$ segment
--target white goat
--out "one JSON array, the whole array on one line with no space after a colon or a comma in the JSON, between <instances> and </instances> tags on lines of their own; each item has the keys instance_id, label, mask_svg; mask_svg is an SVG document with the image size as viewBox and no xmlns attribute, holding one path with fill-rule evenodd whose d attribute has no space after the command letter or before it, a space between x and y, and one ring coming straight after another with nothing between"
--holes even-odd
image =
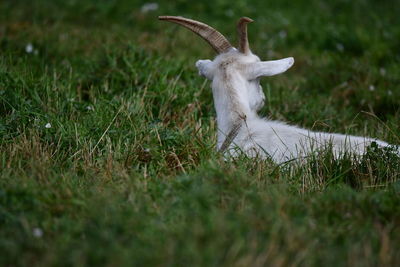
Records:
<instances>
[{"instance_id":1,"label":"white goat","mask_svg":"<svg viewBox=\"0 0 400 267\"><path fill-rule=\"evenodd\" d=\"M217 119L218 134L217 141L217 149L227 156L237 156L241 151L251 157L271 158L274 162L279 163L294 159L302 158L314 151L330 147L336 157L345 152L358 155L365 154L367 146L374 142L383 147L390 146L386 142L369 138L311 131L277 121L271 121L265 118L260 118L257 114L264 104L265 95L260 84L260 78L264 76L271 76L282 73L291 67L295 60L291 57L270 61L262 61L250 51L247 36L247 23L252 22L249 18L244 17L240 19L237 26L239 37L239 44L238 49L234 48L224 36L212 27L200 22L181 17L169 16L160 16L159 19L176 23L190 29L208 42L219 55L213 60L197 60L196 65L201 75L212 81L212 89Z\"/></svg>"}]
</instances>

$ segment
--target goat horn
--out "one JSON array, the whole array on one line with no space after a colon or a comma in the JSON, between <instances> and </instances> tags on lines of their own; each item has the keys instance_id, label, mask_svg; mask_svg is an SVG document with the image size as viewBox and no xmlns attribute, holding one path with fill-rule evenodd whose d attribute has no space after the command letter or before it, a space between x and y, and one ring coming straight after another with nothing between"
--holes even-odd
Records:
<instances>
[{"instance_id":1,"label":"goat horn","mask_svg":"<svg viewBox=\"0 0 400 267\"><path fill-rule=\"evenodd\" d=\"M240 52L244 54L248 54L250 51L248 39L247 30L247 24L251 22L253 22L253 20L247 17L244 17L240 18L237 25L237 29L239 37L239 43L238 48Z\"/></svg>"},{"instance_id":2,"label":"goat horn","mask_svg":"<svg viewBox=\"0 0 400 267\"><path fill-rule=\"evenodd\" d=\"M158 19L169 21L181 25L197 34L210 44L212 47L218 54L223 53L228 51L232 46L226 38L219 32L213 28L206 24L193 20L182 17L172 16L159 16Z\"/></svg>"}]
</instances>

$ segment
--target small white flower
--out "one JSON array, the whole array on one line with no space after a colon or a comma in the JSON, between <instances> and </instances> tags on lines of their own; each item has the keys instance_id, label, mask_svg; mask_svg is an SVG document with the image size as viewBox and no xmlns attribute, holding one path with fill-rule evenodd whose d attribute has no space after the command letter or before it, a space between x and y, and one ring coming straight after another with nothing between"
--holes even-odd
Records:
<instances>
[{"instance_id":1,"label":"small white flower","mask_svg":"<svg viewBox=\"0 0 400 267\"><path fill-rule=\"evenodd\" d=\"M53 126L49 123L48 122L45 126L45 128L49 129L50 128Z\"/></svg>"},{"instance_id":2,"label":"small white flower","mask_svg":"<svg viewBox=\"0 0 400 267\"><path fill-rule=\"evenodd\" d=\"M336 46L337 50L341 52L345 51L344 50L344 45L340 43L337 43Z\"/></svg>"},{"instance_id":3,"label":"small white flower","mask_svg":"<svg viewBox=\"0 0 400 267\"><path fill-rule=\"evenodd\" d=\"M389 96L393 95L392 91L390 90L387 91L387 92Z\"/></svg>"},{"instance_id":4,"label":"small white flower","mask_svg":"<svg viewBox=\"0 0 400 267\"><path fill-rule=\"evenodd\" d=\"M88 107L87 105L86 109L89 111L93 111L95 109L93 107L89 105Z\"/></svg>"},{"instance_id":5,"label":"small white flower","mask_svg":"<svg viewBox=\"0 0 400 267\"><path fill-rule=\"evenodd\" d=\"M385 76L386 74L386 69L384 68L380 68L380 72L381 76Z\"/></svg>"},{"instance_id":6,"label":"small white flower","mask_svg":"<svg viewBox=\"0 0 400 267\"><path fill-rule=\"evenodd\" d=\"M374 91L375 90L375 86L374 85L370 85L369 88L370 91Z\"/></svg>"},{"instance_id":7,"label":"small white flower","mask_svg":"<svg viewBox=\"0 0 400 267\"><path fill-rule=\"evenodd\" d=\"M140 13L148 13L148 12L157 10L159 6L157 3L147 3L142 6L140 11L142 12Z\"/></svg>"},{"instance_id":8,"label":"small white flower","mask_svg":"<svg viewBox=\"0 0 400 267\"><path fill-rule=\"evenodd\" d=\"M149 148L145 148L144 151L145 152L147 153L151 151L150 150Z\"/></svg>"},{"instance_id":9,"label":"small white flower","mask_svg":"<svg viewBox=\"0 0 400 267\"><path fill-rule=\"evenodd\" d=\"M25 48L26 53L32 53L34 50L34 48L32 44L30 43L28 43Z\"/></svg>"},{"instance_id":10,"label":"small white flower","mask_svg":"<svg viewBox=\"0 0 400 267\"><path fill-rule=\"evenodd\" d=\"M287 32L283 30L282 29L279 33L279 37L282 39L285 39L287 36Z\"/></svg>"},{"instance_id":11,"label":"small white flower","mask_svg":"<svg viewBox=\"0 0 400 267\"><path fill-rule=\"evenodd\" d=\"M43 235L43 230L40 228L34 228L32 233L34 237L39 238L41 238Z\"/></svg>"}]
</instances>

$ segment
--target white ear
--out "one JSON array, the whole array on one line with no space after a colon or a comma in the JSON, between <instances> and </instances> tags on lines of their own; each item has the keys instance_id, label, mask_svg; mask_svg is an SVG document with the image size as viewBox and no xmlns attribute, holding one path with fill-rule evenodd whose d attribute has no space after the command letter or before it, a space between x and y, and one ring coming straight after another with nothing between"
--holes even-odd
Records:
<instances>
[{"instance_id":1,"label":"white ear","mask_svg":"<svg viewBox=\"0 0 400 267\"><path fill-rule=\"evenodd\" d=\"M195 65L198 68L199 74L200 75L210 80L214 79L213 78L214 68L213 62L210 60L198 60Z\"/></svg>"},{"instance_id":2,"label":"white ear","mask_svg":"<svg viewBox=\"0 0 400 267\"><path fill-rule=\"evenodd\" d=\"M294 63L294 59L293 57L284 58L284 59L269 61L265 61L253 63L249 65L248 66L247 71L247 75L249 80L255 79L264 76L271 76L279 74L284 72L291 67Z\"/></svg>"}]
</instances>

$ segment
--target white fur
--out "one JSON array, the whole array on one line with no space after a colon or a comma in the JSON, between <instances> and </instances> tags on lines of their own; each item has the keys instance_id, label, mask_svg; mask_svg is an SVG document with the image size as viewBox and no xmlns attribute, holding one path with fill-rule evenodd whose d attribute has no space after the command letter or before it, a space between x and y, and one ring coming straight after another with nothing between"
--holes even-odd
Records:
<instances>
[{"instance_id":1,"label":"white fur","mask_svg":"<svg viewBox=\"0 0 400 267\"><path fill-rule=\"evenodd\" d=\"M255 55L251 53L244 55L233 48L228 52L220 54L213 60L200 60L196 62L199 74L212 81L212 89L217 118L218 135L217 140L217 149L220 149L226 137L230 132L234 124L240 121L242 125L238 133L233 140L228 149L224 152L226 156L236 156L241 151L251 157L272 158L275 162L279 163L294 159L302 158L311 152L330 146L337 157L344 152L360 155L364 154L366 147L374 141L381 147L389 146L386 142L369 138L311 131L277 121L271 121L265 118L261 118L256 114L264 104L265 97L259 81L262 76L270 76L283 73L293 65L294 61L292 57L273 61L262 61Z\"/></svg>"}]
</instances>

